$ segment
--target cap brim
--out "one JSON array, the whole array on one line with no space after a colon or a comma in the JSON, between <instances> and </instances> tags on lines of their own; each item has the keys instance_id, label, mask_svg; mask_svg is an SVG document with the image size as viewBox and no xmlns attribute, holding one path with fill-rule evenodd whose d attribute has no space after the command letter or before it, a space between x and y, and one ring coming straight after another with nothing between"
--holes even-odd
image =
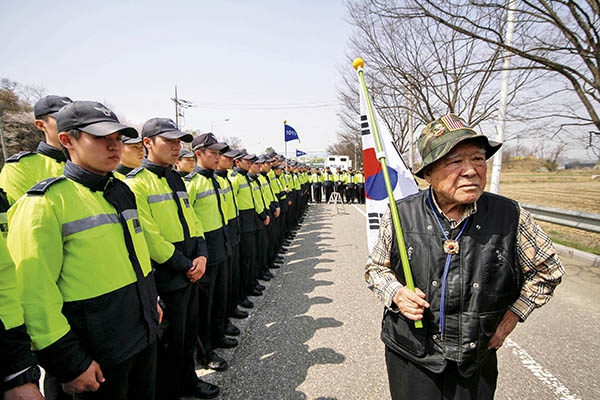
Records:
<instances>
[{"instance_id":1,"label":"cap brim","mask_svg":"<svg viewBox=\"0 0 600 400\"><path fill-rule=\"evenodd\" d=\"M230 150L220 154L226 157L232 158L236 159L235 158L240 155L238 151L236 150Z\"/></svg>"},{"instance_id":2,"label":"cap brim","mask_svg":"<svg viewBox=\"0 0 600 400\"><path fill-rule=\"evenodd\" d=\"M136 144L141 142L142 141L142 137L139 136L132 138L128 136L124 136L122 140L123 143L126 144Z\"/></svg>"},{"instance_id":3,"label":"cap brim","mask_svg":"<svg viewBox=\"0 0 600 400\"><path fill-rule=\"evenodd\" d=\"M490 140L484 135L477 135L470 137L466 137L463 139L456 142L452 148L452 149L462 142L470 140L480 142L483 146L486 152L486 160L490 159L495 153L499 150L503 143ZM415 172L414 175L424 180L424 171L428 166L432 165L436 162L443 158L449 152L444 154L440 157L428 164L421 166L418 171Z\"/></svg>"},{"instance_id":4,"label":"cap brim","mask_svg":"<svg viewBox=\"0 0 600 400\"><path fill-rule=\"evenodd\" d=\"M214 150L223 151L224 149L226 152L229 147L226 143L217 142L219 143L215 143L205 147L212 150Z\"/></svg>"},{"instance_id":5,"label":"cap brim","mask_svg":"<svg viewBox=\"0 0 600 400\"><path fill-rule=\"evenodd\" d=\"M107 136L120 131L123 135L132 138L139 137L138 133L136 129L115 122L109 121L103 121L88 125L84 127L79 128L80 130L95 136Z\"/></svg>"},{"instance_id":6,"label":"cap brim","mask_svg":"<svg viewBox=\"0 0 600 400\"><path fill-rule=\"evenodd\" d=\"M179 139L184 142L188 143L192 142L193 138L192 134L181 132L182 131L172 130L174 131L169 131L160 133L156 136L160 136L169 139Z\"/></svg>"}]
</instances>

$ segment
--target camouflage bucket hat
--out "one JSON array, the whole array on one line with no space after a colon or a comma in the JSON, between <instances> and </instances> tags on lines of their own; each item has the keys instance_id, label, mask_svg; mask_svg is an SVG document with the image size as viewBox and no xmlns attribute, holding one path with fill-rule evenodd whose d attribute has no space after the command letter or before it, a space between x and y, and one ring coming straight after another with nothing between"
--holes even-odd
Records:
<instances>
[{"instance_id":1,"label":"camouflage bucket hat","mask_svg":"<svg viewBox=\"0 0 600 400\"><path fill-rule=\"evenodd\" d=\"M477 141L485 148L486 154L486 160L495 154L497 150L501 147L502 143L491 141L485 136L478 134L475 130L465 123L463 119L452 113L444 116L428 124L423 130L418 140L418 146L419 152L423 161L421 166L415 174L420 178L424 178L424 170L431 165L445 156L457 145L461 142L467 140L473 140Z\"/></svg>"}]
</instances>

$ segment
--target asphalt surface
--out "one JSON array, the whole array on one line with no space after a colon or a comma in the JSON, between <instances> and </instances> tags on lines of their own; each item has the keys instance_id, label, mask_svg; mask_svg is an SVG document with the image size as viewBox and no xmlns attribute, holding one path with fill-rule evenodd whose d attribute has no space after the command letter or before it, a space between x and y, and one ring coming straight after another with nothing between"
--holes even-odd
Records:
<instances>
[{"instance_id":1,"label":"asphalt surface","mask_svg":"<svg viewBox=\"0 0 600 400\"><path fill-rule=\"evenodd\" d=\"M342 213L335 214L325 204L311 205L302 227L285 257L284 267L272 271L276 276L272 281L263 283L267 287L263 296L250 298L256 303L247 319L233 321L242 331L238 348L218 351L231 364L228 371L197 370L203 379L221 386L220 399L390 399L382 345L379 335L383 306L365 286L363 271L367 255L363 206L345 205ZM496 398L500 400L515 399L600 399L600 385L598 381L600 350L596 334L600 329L600 269L574 259L563 259L568 275L549 304L537 311L524 323L519 325L499 353L499 378Z\"/></svg>"}]
</instances>

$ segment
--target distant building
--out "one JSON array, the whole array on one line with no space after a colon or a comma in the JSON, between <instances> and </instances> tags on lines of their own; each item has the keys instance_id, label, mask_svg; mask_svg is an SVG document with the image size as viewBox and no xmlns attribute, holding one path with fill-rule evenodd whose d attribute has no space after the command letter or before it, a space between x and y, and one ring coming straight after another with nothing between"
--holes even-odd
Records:
<instances>
[{"instance_id":1,"label":"distant building","mask_svg":"<svg viewBox=\"0 0 600 400\"><path fill-rule=\"evenodd\" d=\"M575 169L594 168L597 164L593 162L571 162L566 164L565 165L565 169Z\"/></svg>"},{"instance_id":2,"label":"distant building","mask_svg":"<svg viewBox=\"0 0 600 400\"><path fill-rule=\"evenodd\" d=\"M349 167L352 167L352 162L349 156L345 155L334 155L328 154L325 163L325 167L329 167L333 170L339 168L343 170L348 170Z\"/></svg>"}]
</instances>

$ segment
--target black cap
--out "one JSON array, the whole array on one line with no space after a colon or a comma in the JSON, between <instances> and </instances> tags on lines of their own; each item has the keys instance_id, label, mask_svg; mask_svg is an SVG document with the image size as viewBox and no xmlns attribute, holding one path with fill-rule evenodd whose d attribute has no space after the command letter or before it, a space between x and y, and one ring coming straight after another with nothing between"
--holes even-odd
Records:
<instances>
[{"instance_id":1,"label":"black cap","mask_svg":"<svg viewBox=\"0 0 600 400\"><path fill-rule=\"evenodd\" d=\"M68 97L64 97L53 95L49 95L40 99L35 103L34 108L34 115L37 120L42 116L47 115L54 117L57 112L63 107L68 104L72 103L72 100Z\"/></svg>"},{"instance_id":2,"label":"black cap","mask_svg":"<svg viewBox=\"0 0 600 400\"><path fill-rule=\"evenodd\" d=\"M188 133L181 132L178 128L174 121L168 118L152 118L143 125L142 132L142 137L152 137L158 135L170 139L179 139L184 142L188 143L193 140L193 136Z\"/></svg>"},{"instance_id":3,"label":"black cap","mask_svg":"<svg viewBox=\"0 0 600 400\"><path fill-rule=\"evenodd\" d=\"M229 149L229 150L221 154L224 156L235 159L237 157L242 153L239 150L235 149Z\"/></svg>"},{"instance_id":4,"label":"black cap","mask_svg":"<svg viewBox=\"0 0 600 400\"><path fill-rule=\"evenodd\" d=\"M241 157L242 158L249 161L254 162L259 158L255 156L257 155L250 153L252 154L246 154Z\"/></svg>"},{"instance_id":5,"label":"black cap","mask_svg":"<svg viewBox=\"0 0 600 400\"><path fill-rule=\"evenodd\" d=\"M136 144L141 142L142 141L142 137L138 135L135 137L122 136L122 142L125 144ZM136 131L137 133L137 130Z\"/></svg>"},{"instance_id":6,"label":"black cap","mask_svg":"<svg viewBox=\"0 0 600 400\"><path fill-rule=\"evenodd\" d=\"M195 156L194 152L190 150L183 148L182 148L179 153L178 159L184 158L194 158Z\"/></svg>"},{"instance_id":7,"label":"black cap","mask_svg":"<svg viewBox=\"0 0 600 400\"><path fill-rule=\"evenodd\" d=\"M270 151L266 153L270 158L274 158L279 156L278 155L276 151L272 149Z\"/></svg>"},{"instance_id":8,"label":"black cap","mask_svg":"<svg viewBox=\"0 0 600 400\"><path fill-rule=\"evenodd\" d=\"M133 128L120 124L116 114L107 108L102 103L91 101L76 101L66 105L62 108L55 115L59 132L65 132L72 129L77 129L96 136L107 136L116 132L121 131L123 135L131 137L138 137L138 132Z\"/></svg>"},{"instance_id":9,"label":"black cap","mask_svg":"<svg viewBox=\"0 0 600 400\"><path fill-rule=\"evenodd\" d=\"M248 154L246 149L244 148L242 148L238 150L238 155L234 157L234 161L236 159L244 158L243 157Z\"/></svg>"},{"instance_id":10,"label":"black cap","mask_svg":"<svg viewBox=\"0 0 600 400\"><path fill-rule=\"evenodd\" d=\"M226 143L218 142L217 138L215 137L213 133L206 133L198 136L193 139L192 144L192 148L195 150L203 148L207 148L212 150L216 150L220 151L228 149L230 147Z\"/></svg>"}]
</instances>

